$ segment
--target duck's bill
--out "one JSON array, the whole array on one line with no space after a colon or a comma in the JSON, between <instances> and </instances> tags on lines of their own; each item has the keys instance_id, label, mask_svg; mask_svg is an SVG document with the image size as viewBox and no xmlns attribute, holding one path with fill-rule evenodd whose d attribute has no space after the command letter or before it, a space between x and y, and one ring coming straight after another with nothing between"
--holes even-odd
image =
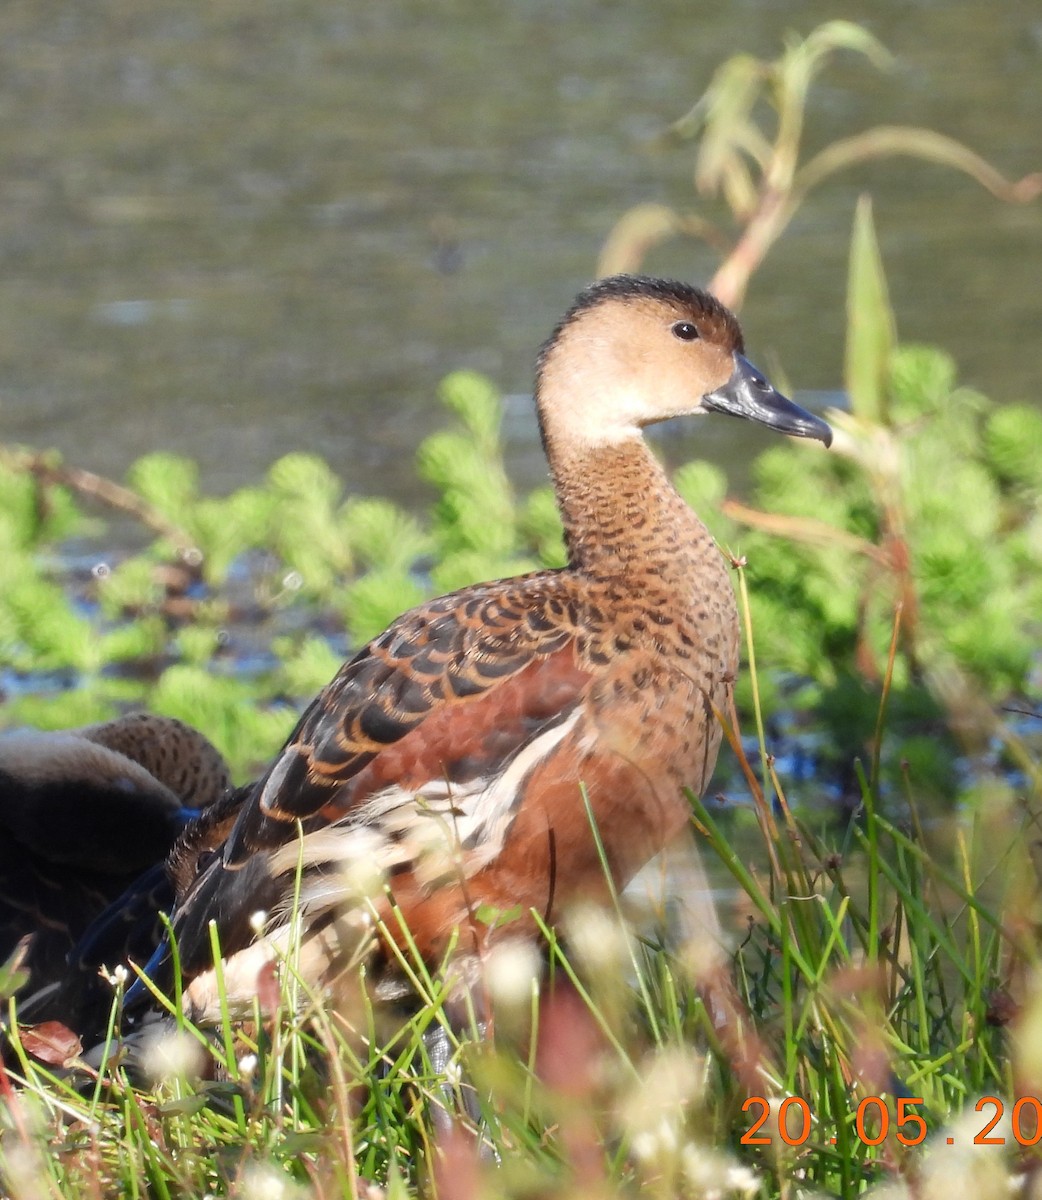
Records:
<instances>
[{"instance_id":1,"label":"duck's bill","mask_svg":"<svg viewBox=\"0 0 1042 1200\"><path fill-rule=\"evenodd\" d=\"M829 446L832 440L832 430L825 421L797 405L777 391L752 363L739 354L734 354L734 371L726 384L703 397L703 406L707 409L726 413L754 421L789 435L817 439Z\"/></svg>"}]
</instances>

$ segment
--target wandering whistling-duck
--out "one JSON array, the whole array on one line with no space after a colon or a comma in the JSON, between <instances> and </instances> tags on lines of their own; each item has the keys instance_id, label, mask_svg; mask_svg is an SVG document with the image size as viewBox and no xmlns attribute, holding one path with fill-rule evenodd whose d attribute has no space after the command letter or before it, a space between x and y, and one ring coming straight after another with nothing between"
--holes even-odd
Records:
<instances>
[{"instance_id":1,"label":"wandering whistling-duck","mask_svg":"<svg viewBox=\"0 0 1042 1200\"><path fill-rule=\"evenodd\" d=\"M230 789L229 770L218 752L204 736L176 719L137 713L99 724L61 732L13 731L0 736L0 962L4 961L22 938L28 939L24 965L29 972L28 988L35 994L66 977L67 956L92 921L148 868L163 861L187 822ZM129 938L135 953L147 956L160 898L143 904L144 940L133 942L137 927L126 905L120 910L120 937L109 947L112 963L126 951Z\"/></svg>"},{"instance_id":2,"label":"wandering whistling-duck","mask_svg":"<svg viewBox=\"0 0 1042 1200\"><path fill-rule=\"evenodd\" d=\"M682 415L724 412L829 445L830 427L780 395L745 357L738 320L713 297L686 284L621 275L598 282L578 296L538 355L536 398L540 428L565 529L568 566L463 588L406 612L348 661L305 712L277 758L236 809L186 835L172 860L181 895L173 917L190 1009L200 1020L215 1013L208 922L218 923L227 993L255 996L258 974L288 945L289 912L297 898L303 930L298 970L320 986L356 948L360 926L343 918L355 906L360 875L378 868L386 884L368 904L391 938L404 941L403 924L421 955L436 957L456 934L461 948L479 946L496 929L495 913L536 913L551 921L576 899L605 893L605 880L594 825L614 884L623 885L683 827L689 816L684 790L704 791L722 734L714 712L726 709L739 661L739 625L726 563L705 526L682 500L642 438L642 426ZM257 940L258 910L267 914L266 936Z\"/></svg>"}]
</instances>

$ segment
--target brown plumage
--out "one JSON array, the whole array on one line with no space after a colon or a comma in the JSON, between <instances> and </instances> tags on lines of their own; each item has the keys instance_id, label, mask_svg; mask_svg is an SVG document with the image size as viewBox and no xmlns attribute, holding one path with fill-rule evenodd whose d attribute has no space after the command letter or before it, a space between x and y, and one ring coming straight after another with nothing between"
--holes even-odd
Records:
<instances>
[{"instance_id":1,"label":"brown plumage","mask_svg":"<svg viewBox=\"0 0 1042 1200\"><path fill-rule=\"evenodd\" d=\"M22 938L29 937L26 964L30 972L29 988L36 990L64 976L67 955L92 920L146 869L162 862L194 809L205 808L229 789L228 766L206 737L178 720L138 713L93 725L61 732L13 731L0 736L0 962Z\"/></svg>"},{"instance_id":2,"label":"brown plumage","mask_svg":"<svg viewBox=\"0 0 1042 1200\"><path fill-rule=\"evenodd\" d=\"M394 934L393 901L423 954L438 955L458 930L463 947L474 948L492 928L472 915L479 909L535 911L551 921L577 897L602 894L606 881L589 821L592 812L616 887L623 884L688 821L685 787L702 793L715 763L721 732L712 712L726 708L738 665L739 631L733 592L723 558L702 522L683 502L640 434L644 425L671 417L720 409L828 443L829 427L775 393L743 357L738 321L713 298L687 285L620 276L584 291L544 346L539 359L536 394L540 426L566 533L568 567L468 587L407 612L350 660L307 710L274 764L244 799L216 859L204 855L174 914L181 957L189 976L208 967L207 920L219 922L230 989L235 990L235 954L252 939L250 916L257 908L270 914L269 941L242 954L242 988L251 995L257 969L283 942L298 863L303 864L300 899L305 931L301 969L322 984L355 944L340 928L360 866L379 865L389 884L374 905ZM202 1017L212 1002L212 980L204 973L188 990L189 1002ZM192 863L190 832L181 859Z\"/></svg>"}]
</instances>

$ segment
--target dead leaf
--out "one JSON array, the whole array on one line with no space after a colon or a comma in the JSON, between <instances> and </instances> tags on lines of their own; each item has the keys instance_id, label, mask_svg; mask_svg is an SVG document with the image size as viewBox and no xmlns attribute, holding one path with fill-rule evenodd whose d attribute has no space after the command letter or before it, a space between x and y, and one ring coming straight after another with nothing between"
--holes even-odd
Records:
<instances>
[{"instance_id":1,"label":"dead leaf","mask_svg":"<svg viewBox=\"0 0 1042 1200\"><path fill-rule=\"evenodd\" d=\"M50 1021L33 1026L19 1027L20 1042L29 1054L47 1064L64 1067L69 1065L82 1054L82 1043L78 1035L58 1021Z\"/></svg>"}]
</instances>

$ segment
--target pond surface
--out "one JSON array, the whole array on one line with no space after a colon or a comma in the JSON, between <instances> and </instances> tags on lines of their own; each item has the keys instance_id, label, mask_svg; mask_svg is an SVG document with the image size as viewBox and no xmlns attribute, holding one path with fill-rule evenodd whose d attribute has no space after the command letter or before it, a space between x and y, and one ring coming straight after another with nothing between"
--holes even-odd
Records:
<instances>
[{"instance_id":1,"label":"pond surface","mask_svg":"<svg viewBox=\"0 0 1042 1200\"><path fill-rule=\"evenodd\" d=\"M786 33L844 13L820 2L736 0L726 5L518 0L505 7L468 0L295 0L62 3L52 0L9 0L0 10L0 438L62 449L73 463L119 477L137 455L162 447L198 458L206 486L221 491L251 480L287 449L315 449L330 458L351 489L423 503L410 463L420 436L443 419L433 396L439 378L460 365L486 370L509 395L511 468L525 487L543 475L527 393L535 350L571 297L592 276L599 247L616 218L645 199L691 208L691 149L655 150L653 137L694 102L723 58L740 50L774 58ZM963 377L1000 399L1035 398L1042 369L1042 205L1005 207L962 176L904 160L845 176L810 201L753 284L744 315L751 354L815 403L841 384L844 271L852 209L859 190L871 187L902 336L944 344L958 359ZM840 56L813 95L807 135L811 147L878 122L926 124L968 142L1014 179L1042 165L1042 9L1026 4L877 0L857 13L899 58L885 77L850 55ZM698 281L715 265L702 247L676 241L649 259L648 269ZM708 454L739 464L760 444L754 432L719 422L707 433Z\"/></svg>"}]
</instances>

